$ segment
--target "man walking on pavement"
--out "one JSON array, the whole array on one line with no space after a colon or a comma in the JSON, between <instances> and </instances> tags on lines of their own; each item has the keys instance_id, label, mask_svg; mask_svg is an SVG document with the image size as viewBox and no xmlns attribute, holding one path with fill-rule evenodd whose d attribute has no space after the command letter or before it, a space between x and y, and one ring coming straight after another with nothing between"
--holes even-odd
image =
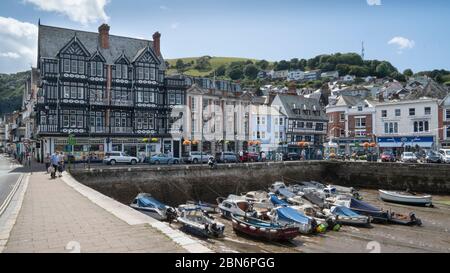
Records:
<instances>
[{"instance_id":1,"label":"man walking on pavement","mask_svg":"<svg viewBox=\"0 0 450 273\"><path fill-rule=\"evenodd\" d=\"M54 179L56 178L56 172L58 167L59 161L59 157L57 153L55 152L54 152L51 157L50 160L52 167L51 174L51 178Z\"/></svg>"}]
</instances>

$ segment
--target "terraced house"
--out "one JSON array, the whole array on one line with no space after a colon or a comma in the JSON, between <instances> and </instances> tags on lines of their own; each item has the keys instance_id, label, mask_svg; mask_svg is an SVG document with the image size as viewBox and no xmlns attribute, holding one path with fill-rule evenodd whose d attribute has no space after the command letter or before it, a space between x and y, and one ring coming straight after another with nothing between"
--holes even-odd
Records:
<instances>
[{"instance_id":1,"label":"terraced house","mask_svg":"<svg viewBox=\"0 0 450 273\"><path fill-rule=\"evenodd\" d=\"M100 26L97 33L47 26L39 24L38 51L39 88L37 102L37 136L42 143L43 154L58 151L72 152L77 159L87 156L90 150L94 158L101 159L106 151L124 151L131 155L150 154L169 150L175 154L181 147L180 143L174 143L168 128L174 122L171 117L171 112L175 104L183 104L185 95L184 80L165 78L166 65L160 50L160 33L156 32L153 36L153 41L110 35L110 27L105 24ZM68 145L68 135L74 135L75 145Z\"/></svg>"}]
</instances>

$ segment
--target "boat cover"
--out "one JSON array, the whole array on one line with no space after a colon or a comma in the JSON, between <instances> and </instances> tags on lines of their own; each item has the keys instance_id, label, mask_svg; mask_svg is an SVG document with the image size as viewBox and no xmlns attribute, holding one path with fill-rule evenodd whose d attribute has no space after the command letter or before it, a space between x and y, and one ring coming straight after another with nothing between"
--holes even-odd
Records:
<instances>
[{"instance_id":1,"label":"boat cover","mask_svg":"<svg viewBox=\"0 0 450 273\"><path fill-rule=\"evenodd\" d=\"M273 204L277 206L286 206L286 207L290 205L284 201L280 199L275 195L271 195L271 199L270 199L272 203Z\"/></svg>"},{"instance_id":2,"label":"boat cover","mask_svg":"<svg viewBox=\"0 0 450 273\"><path fill-rule=\"evenodd\" d=\"M305 194L304 193L303 198L304 198L310 202L322 208L325 206L324 200L319 196L313 192L310 192Z\"/></svg>"},{"instance_id":3,"label":"boat cover","mask_svg":"<svg viewBox=\"0 0 450 273\"><path fill-rule=\"evenodd\" d=\"M162 210L166 208L166 206L152 197L148 196L144 196L146 197L138 197L139 206L144 207L148 207L161 209Z\"/></svg>"},{"instance_id":4,"label":"boat cover","mask_svg":"<svg viewBox=\"0 0 450 273\"><path fill-rule=\"evenodd\" d=\"M350 208L367 211L379 212L382 210L380 209L362 201L358 200L357 200L354 198L352 198L350 204Z\"/></svg>"},{"instance_id":5,"label":"boat cover","mask_svg":"<svg viewBox=\"0 0 450 273\"><path fill-rule=\"evenodd\" d=\"M332 211L333 214L338 215L352 217L358 217L361 216L357 213L346 207L342 206L336 206Z\"/></svg>"},{"instance_id":6,"label":"boat cover","mask_svg":"<svg viewBox=\"0 0 450 273\"><path fill-rule=\"evenodd\" d=\"M296 196L296 194L295 194L291 191L287 189L281 188L283 189L279 189L278 192L278 193L286 198L291 198Z\"/></svg>"},{"instance_id":7,"label":"boat cover","mask_svg":"<svg viewBox=\"0 0 450 273\"><path fill-rule=\"evenodd\" d=\"M309 224L309 218L290 207L284 207L282 208L277 208L276 211L278 215L278 219L288 220L291 221L303 224Z\"/></svg>"}]
</instances>

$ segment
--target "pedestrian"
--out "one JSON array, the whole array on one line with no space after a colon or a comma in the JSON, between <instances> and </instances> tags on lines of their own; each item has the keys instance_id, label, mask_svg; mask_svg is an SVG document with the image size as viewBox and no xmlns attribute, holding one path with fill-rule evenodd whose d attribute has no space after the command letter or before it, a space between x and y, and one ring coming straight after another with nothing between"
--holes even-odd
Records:
<instances>
[{"instance_id":1,"label":"pedestrian","mask_svg":"<svg viewBox=\"0 0 450 273\"><path fill-rule=\"evenodd\" d=\"M58 157L59 161L58 167L59 177L62 177L62 174L64 170L64 156L63 152L61 152Z\"/></svg>"},{"instance_id":2,"label":"pedestrian","mask_svg":"<svg viewBox=\"0 0 450 273\"><path fill-rule=\"evenodd\" d=\"M301 158L302 160L306 160L306 151L304 150L302 150L301 154Z\"/></svg>"},{"instance_id":3,"label":"pedestrian","mask_svg":"<svg viewBox=\"0 0 450 273\"><path fill-rule=\"evenodd\" d=\"M47 153L45 158L44 159L45 166L47 174L49 173L48 168L49 170L50 164L50 155L51 154Z\"/></svg>"},{"instance_id":4,"label":"pedestrian","mask_svg":"<svg viewBox=\"0 0 450 273\"><path fill-rule=\"evenodd\" d=\"M51 178L54 179L56 178L56 173L59 163L59 157L57 153L55 151L50 158L51 164L49 172L51 173Z\"/></svg>"},{"instance_id":5,"label":"pedestrian","mask_svg":"<svg viewBox=\"0 0 450 273\"><path fill-rule=\"evenodd\" d=\"M322 152L319 148L319 150L317 150L317 160L322 160Z\"/></svg>"},{"instance_id":6,"label":"pedestrian","mask_svg":"<svg viewBox=\"0 0 450 273\"><path fill-rule=\"evenodd\" d=\"M263 151L261 154L262 163L263 162L267 161L266 160L266 153Z\"/></svg>"}]
</instances>

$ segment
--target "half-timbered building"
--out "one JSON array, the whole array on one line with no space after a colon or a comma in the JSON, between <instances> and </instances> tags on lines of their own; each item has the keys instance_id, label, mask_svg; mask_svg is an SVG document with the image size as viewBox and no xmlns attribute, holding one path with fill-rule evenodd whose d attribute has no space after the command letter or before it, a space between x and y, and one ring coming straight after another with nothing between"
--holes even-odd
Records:
<instances>
[{"instance_id":1,"label":"half-timbered building","mask_svg":"<svg viewBox=\"0 0 450 273\"><path fill-rule=\"evenodd\" d=\"M43 153L51 153L55 151L64 151L73 153L76 158L87 157L89 150L94 158L101 159L106 151L123 151L135 156L151 155L152 153L165 152L179 153L181 143L173 143L169 128L173 106L177 104L184 104L185 96L184 81L165 77L166 66L160 50L160 33L156 32L153 36L153 41L110 35L110 27L105 24L100 26L97 33L39 25L38 46L38 66L40 77L37 104L37 135L41 141ZM68 135L75 135L76 145L68 145Z\"/></svg>"}]
</instances>

